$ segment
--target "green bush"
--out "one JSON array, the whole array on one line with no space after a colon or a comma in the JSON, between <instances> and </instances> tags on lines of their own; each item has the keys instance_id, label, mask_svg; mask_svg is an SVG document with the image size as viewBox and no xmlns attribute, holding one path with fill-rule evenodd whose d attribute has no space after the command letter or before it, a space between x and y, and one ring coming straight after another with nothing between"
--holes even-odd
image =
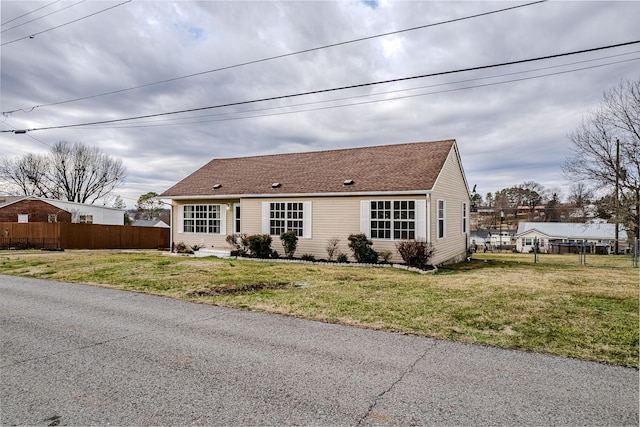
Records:
<instances>
[{"instance_id":1,"label":"green bush","mask_svg":"<svg viewBox=\"0 0 640 427\"><path fill-rule=\"evenodd\" d=\"M337 262L342 263L347 263L348 261L348 257L346 254L342 253L339 253L336 259Z\"/></svg>"},{"instance_id":2,"label":"green bush","mask_svg":"<svg viewBox=\"0 0 640 427\"><path fill-rule=\"evenodd\" d=\"M348 238L349 242L348 245L352 251L355 258L357 262L362 263L369 263L374 264L378 262L379 254L371 247L373 242L367 238L365 234L361 233L359 234L351 234Z\"/></svg>"},{"instance_id":3,"label":"green bush","mask_svg":"<svg viewBox=\"0 0 640 427\"><path fill-rule=\"evenodd\" d=\"M242 245L248 248L250 252L251 256L259 258L268 258L271 256L272 252L271 246L272 240L271 236L266 234L261 234L257 235L253 235L242 237Z\"/></svg>"},{"instance_id":4,"label":"green bush","mask_svg":"<svg viewBox=\"0 0 640 427\"><path fill-rule=\"evenodd\" d=\"M428 266L431 258L434 252L434 249L432 245L423 240L410 240L396 243L396 248L404 261L409 266L424 269Z\"/></svg>"},{"instance_id":5,"label":"green bush","mask_svg":"<svg viewBox=\"0 0 640 427\"><path fill-rule=\"evenodd\" d=\"M292 231L287 231L281 234L280 237L284 250L285 254L288 258L292 258L297 248L298 238L295 231L291 230Z\"/></svg>"},{"instance_id":6,"label":"green bush","mask_svg":"<svg viewBox=\"0 0 640 427\"><path fill-rule=\"evenodd\" d=\"M303 254L301 258L302 260L307 261L315 261L315 256L311 254Z\"/></svg>"}]
</instances>

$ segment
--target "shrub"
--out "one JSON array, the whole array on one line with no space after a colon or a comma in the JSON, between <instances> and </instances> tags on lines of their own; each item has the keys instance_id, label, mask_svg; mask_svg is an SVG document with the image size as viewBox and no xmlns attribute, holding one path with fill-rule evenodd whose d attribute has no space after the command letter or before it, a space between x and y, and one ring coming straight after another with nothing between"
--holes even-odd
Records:
<instances>
[{"instance_id":1,"label":"shrub","mask_svg":"<svg viewBox=\"0 0 640 427\"><path fill-rule=\"evenodd\" d=\"M180 242L175 245L174 249L176 253L191 254L194 252L192 248L187 245L183 242Z\"/></svg>"},{"instance_id":2,"label":"shrub","mask_svg":"<svg viewBox=\"0 0 640 427\"><path fill-rule=\"evenodd\" d=\"M339 253L337 257L337 262L342 263L347 263L348 261L348 257L346 254L342 253Z\"/></svg>"},{"instance_id":3,"label":"shrub","mask_svg":"<svg viewBox=\"0 0 640 427\"><path fill-rule=\"evenodd\" d=\"M404 261L409 266L424 269L428 266L431 258L434 252L434 249L432 245L423 240L409 240L396 243L396 248Z\"/></svg>"},{"instance_id":4,"label":"shrub","mask_svg":"<svg viewBox=\"0 0 640 427\"><path fill-rule=\"evenodd\" d=\"M293 258L293 256L297 248L298 238L295 231L291 230L292 231L287 231L281 234L280 237L282 244L284 248L285 255L289 258Z\"/></svg>"},{"instance_id":5,"label":"shrub","mask_svg":"<svg viewBox=\"0 0 640 427\"><path fill-rule=\"evenodd\" d=\"M357 262L362 263L370 263L374 264L377 263L379 255L372 247L373 242L367 238L365 234L362 233L358 234L351 234L348 238L349 242L348 245L351 249Z\"/></svg>"},{"instance_id":6,"label":"shrub","mask_svg":"<svg viewBox=\"0 0 640 427\"><path fill-rule=\"evenodd\" d=\"M328 257L328 261L332 261L338 250L338 245L340 241L340 239L336 237L334 237L330 239L329 238L326 248L327 253Z\"/></svg>"},{"instance_id":7,"label":"shrub","mask_svg":"<svg viewBox=\"0 0 640 427\"><path fill-rule=\"evenodd\" d=\"M247 247L251 255L258 258L269 258L272 253L271 246L272 239L270 235L266 234L261 234L257 235L252 235L243 237L241 241L243 246Z\"/></svg>"},{"instance_id":8,"label":"shrub","mask_svg":"<svg viewBox=\"0 0 640 427\"><path fill-rule=\"evenodd\" d=\"M275 250L274 249L271 253L271 258L278 259L280 258L280 254Z\"/></svg>"},{"instance_id":9,"label":"shrub","mask_svg":"<svg viewBox=\"0 0 640 427\"><path fill-rule=\"evenodd\" d=\"M226 241L232 248L232 255L239 256L244 256L248 253L248 249L243 243L243 239L246 238L246 234L234 234L226 236Z\"/></svg>"},{"instance_id":10,"label":"shrub","mask_svg":"<svg viewBox=\"0 0 640 427\"><path fill-rule=\"evenodd\" d=\"M315 261L315 256L311 254L303 254L301 258L302 260L307 261Z\"/></svg>"},{"instance_id":11,"label":"shrub","mask_svg":"<svg viewBox=\"0 0 640 427\"><path fill-rule=\"evenodd\" d=\"M389 263L390 260L392 256L392 252L387 250L383 251L381 251L379 252L379 256L383 261L385 263Z\"/></svg>"}]
</instances>

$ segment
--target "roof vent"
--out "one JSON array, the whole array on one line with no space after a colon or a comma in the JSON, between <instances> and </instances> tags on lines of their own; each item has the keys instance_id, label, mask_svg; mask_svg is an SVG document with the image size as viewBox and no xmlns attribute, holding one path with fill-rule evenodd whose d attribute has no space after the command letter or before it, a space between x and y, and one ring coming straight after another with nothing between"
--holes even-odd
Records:
<instances>
[{"instance_id":1,"label":"roof vent","mask_svg":"<svg viewBox=\"0 0 640 427\"><path fill-rule=\"evenodd\" d=\"M348 186L354 184L354 180L352 179L348 179L343 182L344 187L345 186Z\"/></svg>"},{"instance_id":2,"label":"roof vent","mask_svg":"<svg viewBox=\"0 0 640 427\"><path fill-rule=\"evenodd\" d=\"M271 187L273 188L277 188L281 187L281 183L277 182L273 183L272 183Z\"/></svg>"},{"instance_id":3,"label":"roof vent","mask_svg":"<svg viewBox=\"0 0 640 427\"><path fill-rule=\"evenodd\" d=\"M213 188L214 190L219 189L222 187L222 184L218 183L214 185Z\"/></svg>"}]
</instances>

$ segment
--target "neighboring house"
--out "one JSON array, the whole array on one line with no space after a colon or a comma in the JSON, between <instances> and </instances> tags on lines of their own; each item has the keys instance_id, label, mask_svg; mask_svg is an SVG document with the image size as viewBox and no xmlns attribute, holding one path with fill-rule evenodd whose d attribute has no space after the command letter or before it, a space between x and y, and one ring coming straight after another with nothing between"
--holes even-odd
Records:
<instances>
[{"instance_id":1,"label":"neighboring house","mask_svg":"<svg viewBox=\"0 0 640 427\"><path fill-rule=\"evenodd\" d=\"M582 250L583 245L589 253L601 253L606 254L613 253L615 242L615 224L601 223L544 223L524 222L519 224L516 240L516 249L520 252L531 252L537 239L541 253L556 253L571 252ZM619 248L626 248L627 232L619 228Z\"/></svg>"},{"instance_id":2,"label":"neighboring house","mask_svg":"<svg viewBox=\"0 0 640 427\"><path fill-rule=\"evenodd\" d=\"M470 235L470 240L471 246L475 251L480 252L488 250L512 250L514 246L514 242L515 230L505 229L502 230L498 229L489 229L483 230L472 231Z\"/></svg>"},{"instance_id":3,"label":"neighboring house","mask_svg":"<svg viewBox=\"0 0 640 427\"><path fill-rule=\"evenodd\" d=\"M371 238L377 251L391 250L394 261L402 261L394 245L401 240L422 239L432 243L435 249L432 264L439 264L463 259L467 253L469 229L470 195L455 140L413 143L336 150L222 159L214 159L160 195L172 200L172 242L221 250L230 249L225 239L230 234L268 234L273 236L272 249L282 253L280 234L293 229L299 237L296 255L311 254L317 259L327 258L327 242L333 238L340 239L338 251L351 256L347 236L362 232Z\"/></svg>"},{"instance_id":4,"label":"neighboring house","mask_svg":"<svg viewBox=\"0 0 640 427\"><path fill-rule=\"evenodd\" d=\"M0 222L57 222L88 223L106 225L124 225L124 210L108 207L91 205L31 196L0 196Z\"/></svg>"},{"instance_id":5,"label":"neighboring house","mask_svg":"<svg viewBox=\"0 0 640 427\"><path fill-rule=\"evenodd\" d=\"M159 220L137 220L132 223L133 226L150 227L170 228L170 226L163 221Z\"/></svg>"}]
</instances>

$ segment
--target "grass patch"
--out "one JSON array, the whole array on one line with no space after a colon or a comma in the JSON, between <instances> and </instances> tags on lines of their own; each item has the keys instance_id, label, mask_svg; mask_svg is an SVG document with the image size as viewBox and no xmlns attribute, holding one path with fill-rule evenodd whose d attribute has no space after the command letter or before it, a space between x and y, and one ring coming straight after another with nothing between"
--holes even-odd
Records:
<instances>
[{"instance_id":1,"label":"grass patch","mask_svg":"<svg viewBox=\"0 0 640 427\"><path fill-rule=\"evenodd\" d=\"M422 275L398 269L326 266L289 263L267 263L230 259L178 257L152 251L129 253L114 251L68 251L60 253L0 252L0 273L99 285L230 307L263 311L350 325L511 348L535 351L627 366L638 367L639 303L639 273L626 258L603 257L604 266L579 266L572 257L546 255L543 263L534 264L532 256L512 254L477 254L472 261L442 268L435 274Z\"/></svg>"}]
</instances>

